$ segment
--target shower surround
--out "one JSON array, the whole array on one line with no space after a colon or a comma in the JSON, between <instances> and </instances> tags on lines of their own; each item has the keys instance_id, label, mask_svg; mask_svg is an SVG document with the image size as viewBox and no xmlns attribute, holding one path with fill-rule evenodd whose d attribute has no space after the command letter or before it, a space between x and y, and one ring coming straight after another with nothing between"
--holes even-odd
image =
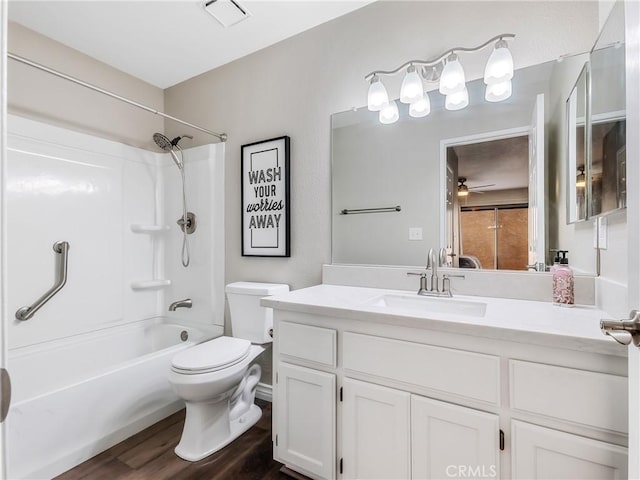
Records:
<instances>
[{"instance_id":1,"label":"shower surround","mask_svg":"<svg viewBox=\"0 0 640 480\"><path fill-rule=\"evenodd\" d=\"M11 319L18 308L29 305L53 284L54 265L53 242L69 241L68 282L30 321L9 321L9 367L14 383L14 401L7 419L9 478L51 478L182 407L166 380L172 354L186 345L222 334L224 305L224 144L208 145L184 150L185 170L189 208L198 215L198 230L191 236L191 265L185 269L181 263L182 233L174 221L182 216L180 175L167 153L157 153L15 116L9 116L7 183L7 257L8 299L5 315ZM168 305L175 299L192 297L194 308L168 313ZM188 331L188 341L180 340L181 331Z\"/></svg>"}]
</instances>

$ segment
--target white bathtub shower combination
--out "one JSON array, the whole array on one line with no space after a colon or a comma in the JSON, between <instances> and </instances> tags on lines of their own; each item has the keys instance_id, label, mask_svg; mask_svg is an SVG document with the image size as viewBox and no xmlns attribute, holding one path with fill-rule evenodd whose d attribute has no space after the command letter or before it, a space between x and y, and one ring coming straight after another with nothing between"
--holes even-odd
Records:
<instances>
[{"instance_id":1,"label":"white bathtub shower combination","mask_svg":"<svg viewBox=\"0 0 640 480\"><path fill-rule=\"evenodd\" d=\"M51 244L62 239L70 243L67 285L29 320L9 322L9 363L14 395L7 421L9 479L51 478L183 407L167 381L171 358L176 352L201 341L222 335L224 303L223 182L223 145L209 145L184 151L189 209L198 215L198 230L190 237L192 258L189 269L180 264L181 233L174 221L181 216L179 173L166 154L147 151L10 115L7 192L8 318L19 308L31 303L52 285L54 262ZM169 303L191 297L194 308L167 312Z\"/></svg>"},{"instance_id":2,"label":"white bathtub shower combination","mask_svg":"<svg viewBox=\"0 0 640 480\"><path fill-rule=\"evenodd\" d=\"M50 478L93 456L183 407L183 403L172 391L167 379L172 357L179 351L191 345L222 334L222 327L210 325L198 327L167 323L167 319L156 318L77 336L48 344L25 347L12 352L10 367L14 381L14 396L11 413L8 423L10 454L10 479ZM187 332L187 341L181 340L181 332Z\"/></svg>"}]
</instances>

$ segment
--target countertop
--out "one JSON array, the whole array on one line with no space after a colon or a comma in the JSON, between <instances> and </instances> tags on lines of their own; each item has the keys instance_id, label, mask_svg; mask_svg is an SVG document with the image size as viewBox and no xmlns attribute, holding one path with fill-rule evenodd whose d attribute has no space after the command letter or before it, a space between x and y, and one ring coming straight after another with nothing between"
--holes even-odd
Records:
<instances>
[{"instance_id":1,"label":"countertop","mask_svg":"<svg viewBox=\"0 0 640 480\"><path fill-rule=\"evenodd\" d=\"M405 327L429 329L467 335L487 337L503 340L619 356L627 356L627 349L600 331L599 321L610 317L605 312L590 306L561 307L545 302L474 296L453 296L458 301L487 303L485 315L480 317L453 314L395 310L388 307L375 306L373 300L384 295L417 296L415 292L398 290L330 285L318 285L283 294L262 298L261 305L275 309L335 317L354 320L392 324ZM438 301L447 302L448 298L433 298Z\"/></svg>"}]
</instances>

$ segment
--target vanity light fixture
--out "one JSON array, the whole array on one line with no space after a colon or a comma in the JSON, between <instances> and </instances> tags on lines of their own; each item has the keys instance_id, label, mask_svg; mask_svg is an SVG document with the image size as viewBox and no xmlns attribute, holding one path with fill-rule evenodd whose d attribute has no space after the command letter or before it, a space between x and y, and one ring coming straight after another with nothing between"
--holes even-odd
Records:
<instances>
[{"instance_id":1,"label":"vanity light fixture","mask_svg":"<svg viewBox=\"0 0 640 480\"><path fill-rule=\"evenodd\" d=\"M368 109L371 111L380 111L389 101L388 93L386 89L377 75L373 75L371 80L369 89L368 94Z\"/></svg>"},{"instance_id":2,"label":"vanity light fixture","mask_svg":"<svg viewBox=\"0 0 640 480\"><path fill-rule=\"evenodd\" d=\"M385 104L379 112L379 121L383 124L391 124L396 122L399 118L399 112L397 104L393 99L392 101Z\"/></svg>"},{"instance_id":3,"label":"vanity light fixture","mask_svg":"<svg viewBox=\"0 0 640 480\"><path fill-rule=\"evenodd\" d=\"M496 36L476 47L455 47L430 60L411 60L391 71L377 70L366 75L365 79L370 81L368 96L368 110L379 111L379 119L384 124L394 123L399 117L397 104L389 99L388 93L380 77L397 75L400 71L405 71L400 94L400 101L409 104L409 114L413 117L424 117L430 113L430 101L423 85L423 80L429 83L437 83L439 92L446 96L445 106L446 110L461 110L469 104L469 98L464 70L457 53L470 53L479 51L492 44L494 48L485 68L484 81L487 86L485 93L485 101L496 102L505 100L511 96L514 65L506 40L515 38L514 34L505 33Z\"/></svg>"},{"instance_id":4,"label":"vanity light fixture","mask_svg":"<svg viewBox=\"0 0 640 480\"><path fill-rule=\"evenodd\" d=\"M585 166L579 166L578 169L578 174L576 178L576 187L579 188L584 188L586 185L586 183Z\"/></svg>"}]
</instances>

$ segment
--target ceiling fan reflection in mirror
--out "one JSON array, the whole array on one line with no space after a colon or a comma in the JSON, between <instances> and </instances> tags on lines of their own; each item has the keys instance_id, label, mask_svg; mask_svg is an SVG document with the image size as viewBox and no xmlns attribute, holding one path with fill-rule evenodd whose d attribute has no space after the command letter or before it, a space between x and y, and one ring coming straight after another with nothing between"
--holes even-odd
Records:
<instances>
[{"instance_id":1,"label":"ceiling fan reflection in mirror","mask_svg":"<svg viewBox=\"0 0 640 480\"><path fill-rule=\"evenodd\" d=\"M458 180L458 194L457 192L458 197L466 197L471 193L475 193L482 194L485 192L479 189L495 186L497 184L489 184L470 187L466 185L467 179L466 177L459 177Z\"/></svg>"}]
</instances>

